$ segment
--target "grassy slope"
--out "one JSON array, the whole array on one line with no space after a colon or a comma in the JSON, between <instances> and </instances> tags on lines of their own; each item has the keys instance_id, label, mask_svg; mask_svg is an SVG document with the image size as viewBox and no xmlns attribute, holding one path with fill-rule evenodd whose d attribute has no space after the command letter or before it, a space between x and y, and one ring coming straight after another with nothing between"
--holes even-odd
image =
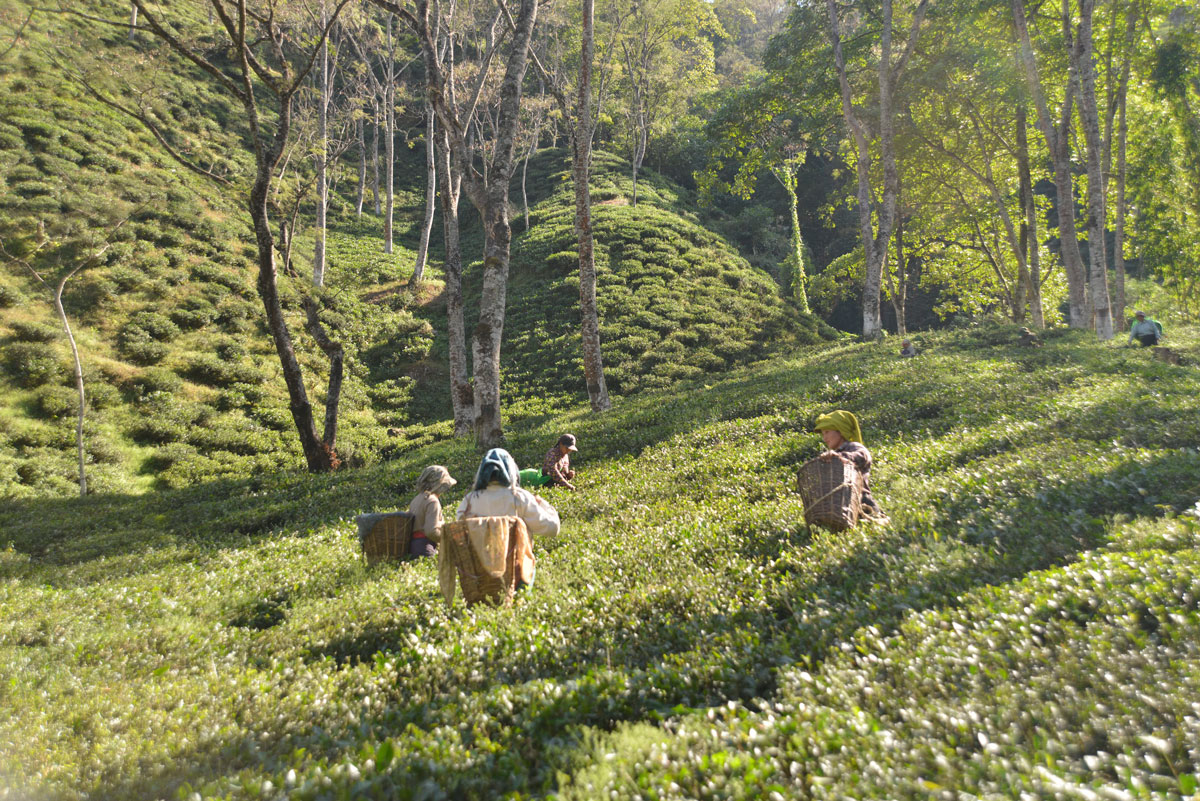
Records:
<instances>
[{"instance_id":1,"label":"grassy slope","mask_svg":"<svg viewBox=\"0 0 1200 801\"><path fill-rule=\"evenodd\" d=\"M1185 513L1200 496L1200 371L1157 364L1145 352L1104 347L1075 334L1052 335L1042 350L1016 349L1014 328L928 336L919 360L898 360L885 345L828 345L692 384L640 394L601 418L577 410L514 429L511 449L526 464L564 427L581 436L580 493L549 493L567 523L559 539L539 543L539 579L512 610L449 610L438 600L432 563L365 570L356 560L352 513L400 504L421 466L440 461L465 480L476 457L461 443L435 443L377 468L328 477L266 475L156 496L21 501L0 512L13 547L0 561L0 787L20 798L272 797L491 798L510 791L589 797L924 797L941 792L1047 795L1085 790L1181 798L1196 789L1200 660L1199 521ZM792 486L794 467L819 449L808 422L831 405L857 410L876 458L875 491L894 523L835 536L806 531Z\"/></svg>"}]
</instances>

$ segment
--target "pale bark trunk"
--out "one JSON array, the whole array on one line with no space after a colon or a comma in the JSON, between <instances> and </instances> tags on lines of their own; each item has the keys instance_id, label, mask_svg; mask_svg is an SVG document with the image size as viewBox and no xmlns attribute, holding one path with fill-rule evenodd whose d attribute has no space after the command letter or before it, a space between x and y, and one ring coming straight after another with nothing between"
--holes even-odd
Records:
<instances>
[{"instance_id":1,"label":"pale bark trunk","mask_svg":"<svg viewBox=\"0 0 1200 801\"><path fill-rule=\"evenodd\" d=\"M631 205L636 206L638 198L638 175L643 162L648 142L648 135L645 111L639 111L635 134L636 138L632 162L632 194Z\"/></svg>"},{"instance_id":2,"label":"pale bark trunk","mask_svg":"<svg viewBox=\"0 0 1200 801\"><path fill-rule=\"evenodd\" d=\"M86 400L82 367L78 347L62 302L62 296L66 284L80 269L76 268L61 279L54 293L54 306L69 342L73 360L74 378L78 404L76 427L76 435L78 478L81 498L87 495L87 485L85 468L86 456L84 441L84 428L86 409Z\"/></svg>"},{"instance_id":3,"label":"pale bark trunk","mask_svg":"<svg viewBox=\"0 0 1200 801\"><path fill-rule=\"evenodd\" d=\"M879 131L883 174L882 200L877 226L872 226L872 194L870 186L870 137L866 128L853 109L852 95L841 45L841 29L837 6L834 0L827 0L829 30L841 92L843 115L856 140L857 158L859 223L866 264L866 275L863 297L863 337L870 339L877 338L882 332L880 305L883 267L896 218L899 189L899 176L894 147L894 130L893 89L903 73L907 60L912 55L929 0L921 0L914 13L905 50L893 73L892 54L892 31L893 9L892 0L883 0L883 19L878 70L879 88Z\"/></svg>"},{"instance_id":4,"label":"pale bark trunk","mask_svg":"<svg viewBox=\"0 0 1200 801\"><path fill-rule=\"evenodd\" d=\"M427 182L425 215L421 231L413 277L413 284L420 283L423 279L436 206L437 180L436 145L434 140L435 132L435 121L432 106L426 103L426 154Z\"/></svg>"},{"instance_id":5,"label":"pale bark trunk","mask_svg":"<svg viewBox=\"0 0 1200 801\"><path fill-rule=\"evenodd\" d=\"M1086 314L1087 300L1086 274L1079 248L1074 216L1074 197L1070 168L1070 144L1069 140L1074 99L1073 84L1067 86L1059 123L1057 128L1051 119L1039 76L1026 21L1023 0L1012 0L1015 27L1026 77L1037 111L1038 126L1046 141L1053 167L1060 246L1064 269L1068 284L1068 297L1070 309L1070 326L1077 328L1089 328L1092 322Z\"/></svg>"},{"instance_id":6,"label":"pale bark trunk","mask_svg":"<svg viewBox=\"0 0 1200 801\"><path fill-rule=\"evenodd\" d=\"M135 39L138 19L138 9L137 5L131 3L131 10L128 37L131 40Z\"/></svg>"},{"instance_id":7,"label":"pale bark trunk","mask_svg":"<svg viewBox=\"0 0 1200 801\"><path fill-rule=\"evenodd\" d=\"M445 256L444 268L446 285L450 384L455 435L464 436L472 431L475 416L474 397L468 371L462 286L462 268L458 210L461 178L453 174L447 134L439 130L437 137L441 167L438 172L442 213Z\"/></svg>"},{"instance_id":8,"label":"pale bark trunk","mask_svg":"<svg viewBox=\"0 0 1200 801\"><path fill-rule=\"evenodd\" d=\"M373 102L374 112L372 138L373 199L374 213L376 217L381 216L382 212L381 198L380 149L379 142L381 126L380 101L377 97Z\"/></svg>"},{"instance_id":9,"label":"pale bark trunk","mask_svg":"<svg viewBox=\"0 0 1200 801\"><path fill-rule=\"evenodd\" d=\"M1040 251L1038 236L1037 216L1029 160L1027 132L1027 116L1025 108L1022 104L1017 110L1016 133L1019 180L1019 194L1023 218L1020 234L1023 261L1027 266L1027 297L1031 321L1035 327L1040 329L1045 327L1041 296Z\"/></svg>"},{"instance_id":10,"label":"pale bark trunk","mask_svg":"<svg viewBox=\"0 0 1200 801\"><path fill-rule=\"evenodd\" d=\"M582 48L575 132L573 139L575 198L576 203L575 226L578 241L580 264L580 297L582 346L585 378L592 410L599 412L610 410L611 404L604 375L597 305L596 275L589 180L592 145L592 118L591 75L594 42L593 21L594 0L583 0L582 33Z\"/></svg>"},{"instance_id":11,"label":"pale bark trunk","mask_svg":"<svg viewBox=\"0 0 1200 801\"><path fill-rule=\"evenodd\" d=\"M1126 326L1126 297L1125 286L1126 268L1124 254L1126 203L1126 146L1128 130L1126 115L1126 93L1123 89L1118 99L1119 117L1117 136L1117 173L1116 204L1114 226L1114 288L1113 313L1116 325L1123 331Z\"/></svg>"},{"instance_id":12,"label":"pale bark trunk","mask_svg":"<svg viewBox=\"0 0 1200 801\"><path fill-rule=\"evenodd\" d=\"M393 18L389 15L387 31L388 52L387 61L386 84L384 92L385 102L384 114L386 123L385 157L386 205L384 228L384 253L391 254L394 249L393 235L394 215L394 160L395 104L394 96L395 84L395 56L392 32Z\"/></svg>"},{"instance_id":13,"label":"pale bark trunk","mask_svg":"<svg viewBox=\"0 0 1200 801\"><path fill-rule=\"evenodd\" d=\"M1071 53L1080 87L1080 116L1083 124L1087 155L1088 191L1088 210L1087 229L1089 241L1090 283L1094 315L1094 324L1098 339L1102 341L1112 340L1114 333L1107 279L1106 236L1106 189L1102 163L1103 145L1100 134L1099 115L1097 107L1092 35L1094 0L1080 0L1077 42Z\"/></svg>"},{"instance_id":14,"label":"pale bark trunk","mask_svg":"<svg viewBox=\"0 0 1200 801\"><path fill-rule=\"evenodd\" d=\"M1105 150L1105 174L1111 176L1114 138L1113 129L1114 115L1117 119L1116 144L1116 206L1114 214L1114 240L1113 255L1114 277L1112 308L1115 329L1123 331L1126 327L1125 271L1124 249L1126 204L1125 194L1127 126L1126 107L1133 49L1138 27L1139 3L1130 1L1126 11L1124 45L1121 55L1120 74L1114 88L1109 67L1109 94L1106 115ZM1117 10L1114 4L1114 19Z\"/></svg>"},{"instance_id":15,"label":"pale bark trunk","mask_svg":"<svg viewBox=\"0 0 1200 801\"><path fill-rule=\"evenodd\" d=\"M326 263L326 216L328 204L328 183L327 178L328 138L329 76L328 39L323 41L318 70L319 94L318 103L318 131L319 149L316 155L316 189L317 199L313 269L313 283L317 286L323 286ZM321 29L325 29L327 25L327 7L322 1L321 10Z\"/></svg>"},{"instance_id":16,"label":"pale bark trunk","mask_svg":"<svg viewBox=\"0 0 1200 801\"><path fill-rule=\"evenodd\" d=\"M481 211L485 232L485 251L483 263L479 319L472 336L472 348L474 371L474 397L476 413L475 427L477 439L482 447L489 448L499 446L503 439L500 390L500 351L504 327L511 232L507 206L507 186L497 191L491 186L488 201Z\"/></svg>"},{"instance_id":17,"label":"pale bark trunk","mask_svg":"<svg viewBox=\"0 0 1200 801\"><path fill-rule=\"evenodd\" d=\"M367 162L364 123L361 119L356 122L356 131L358 143L359 154L358 177L356 204L356 217L362 216L366 192L366 174Z\"/></svg>"},{"instance_id":18,"label":"pale bark trunk","mask_svg":"<svg viewBox=\"0 0 1200 801\"><path fill-rule=\"evenodd\" d=\"M831 41L840 84L843 115L854 136L856 147L857 199L860 235L866 266L866 275L863 297L863 337L871 339L879 336L881 327L880 304L880 284L883 254L877 246L872 221L872 195L870 185L870 155L869 138L863 125L853 110L852 95L841 45L840 28L837 7L834 0L827 0Z\"/></svg>"},{"instance_id":19,"label":"pale bark trunk","mask_svg":"<svg viewBox=\"0 0 1200 801\"><path fill-rule=\"evenodd\" d=\"M475 169L471 150L464 135L465 126L447 95L449 91L430 24L430 6L428 0L417 0L414 20L427 73L429 96L448 139L458 173L463 176L464 186L484 223L485 246L479 321L474 332L473 343L476 414L475 426L478 443L484 447L494 447L503 441L500 389L500 347L502 342L510 251L511 227L508 215L509 186L515 170L515 136L520 117L521 90L529 57L529 45L538 12L537 0L522 0L516 20L508 19L511 31L507 61L499 89L499 105L495 123L496 139L484 175Z\"/></svg>"},{"instance_id":20,"label":"pale bark trunk","mask_svg":"<svg viewBox=\"0 0 1200 801\"><path fill-rule=\"evenodd\" d=\"M892 294L892 303L896 321L897 335L904 338L907 334L906 309L907 283L907 265L903 242L903 224L897 221L895 233L896 269L896 279Z\"/></svg>"}]
</instances>

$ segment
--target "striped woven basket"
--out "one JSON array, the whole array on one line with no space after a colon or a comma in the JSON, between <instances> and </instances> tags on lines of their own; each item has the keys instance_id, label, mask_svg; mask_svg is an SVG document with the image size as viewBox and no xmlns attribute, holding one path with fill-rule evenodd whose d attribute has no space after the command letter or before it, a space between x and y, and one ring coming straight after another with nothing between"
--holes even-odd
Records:
<instances>
[{"instance_id":1,"label":"striped woven basket","mask_svg":"<svg viewBox=\"0 0 1200 801\"><path fill-rule=\"evenodd\" d=\"M447 555L455 566L464 598L468 607L484 602L494 605L509 606L512 602L517 584L516 569L516 556L517 536L510 536L504 572L500 577L493 576L484 570L480 561L471 545L466 522L456 521L443 525L441 547L447 549ZM517 522L517 517L511 520L514 527Z\"/></svg>"},{"instance_id":2,"label":"striped woven basket","mask_svg":"<svg viewBox=\"0 0 1200 801\"><path fill-rule=\"evenodd\" d=\"M862 509L862 479L854 465L836 457L825 462L819 458L813 458L800 467L797 479L797 487L805 507L805 520L808 525L822 526L833 531L841 531L857 525Z\"/></svg>"},{"instance_id":3,"label":"striped woven basket","mask_svg":"<svg viewBox=\"0 0 1200 801\"><path fill-rule=\"evenodd\" d=\"M406 511L377 515L368 531L361 537L362 553L369 566L382 561L395 561L409 559L415 517Z\"/></svg>"}]
</instances>

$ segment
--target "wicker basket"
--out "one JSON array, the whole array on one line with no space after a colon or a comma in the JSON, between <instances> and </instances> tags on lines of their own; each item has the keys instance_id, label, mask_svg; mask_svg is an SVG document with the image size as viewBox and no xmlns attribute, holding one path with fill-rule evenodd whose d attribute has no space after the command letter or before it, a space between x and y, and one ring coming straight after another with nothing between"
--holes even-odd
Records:
<instances>
[{"instance_id":1,"label":"wicker basket","mask_svg":"<svg viewBox=\"0 0 1200 801\"><path fill-rule=\"evenodd\" d=\"M798 490L805 506L805 520L807 524L821 526L834 531L840 531L856 526L862 510L862 479L854 465L838 458L823 461L817 457L803 464L798 473Z\"/></svg>"},{"instance_id":2,"label":"wicker basket","mask_svg":"<svg viewBox=\"0 0 1200 801\"><path fill-rule=\"evenodd\" d=\"M360 527L365 522L369 527L365 532L361 532L361 542L363 555L369 566L382 561L407 560L410 555L410 548L414 526L414 516L406 511L366 516L366 521L360 521Z\"/></svg>"},{"instance_id":3,"label":"wicker basket","mask_svg":"<svg viewBox=\"0 0 1200 801\"><path fill-rule=\"evenodd\" d=\"M505 570L501 577L492 576L485 571L471 544L466 521L445 523L442 533L442 548L448 548L447 553L454 563L464 598L468 607L481 602L505 606L512 604L517 582L516 571L516 555L517 539L515 535L509 537L509 544L505 559ZM512 517L512 526L516 525L517 519Z\"/></svg>"}]
</instances>

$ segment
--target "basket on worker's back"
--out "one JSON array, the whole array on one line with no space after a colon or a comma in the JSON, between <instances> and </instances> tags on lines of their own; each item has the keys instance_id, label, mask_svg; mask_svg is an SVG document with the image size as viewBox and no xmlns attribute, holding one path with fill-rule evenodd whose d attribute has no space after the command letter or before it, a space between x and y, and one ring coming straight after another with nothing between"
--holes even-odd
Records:
<instances>
[{"instance_id":1,"label":"basket on worker's back","mask_svg":"<svg viewBox=\"0 0 1200 801\"><path fill-rule=\"evenodd\" d=\"M359 515L356 519L362 553L369 566L382 561L395 561L409 558L415 517L409 512L393 512Z\"/></svg>"},{"instance_id":2,"label":"basket on worker's back","mask_svg":"<svg viewBox=\"0 0 1200 801\"><path fill-rule=\"evenodd\" d=\"M485 601L495 605L510 605L513 599L517 583L517 554L518 538L513 531L508 540L504 572L499 576L494 576L486 570L471 544L468 523L463 520L444 524L441 547L454 564L466 604L470 606ZM510 517L511 532L518 524L518 518Z\"/></svg>"},{"instance_id":3,"label":"basket on worker's back","mask_svg":"<svg viewBox=\"0 0 1200 801\"><path fill-rule=\"evenodd\" d=\"M841 531L854 526L858 522L862 509L862 478L854 465L839 458L831 458L827 462L815 457L801 466L798 475L798 489L805 507L805 520L808 525L818 525L834 531Z\"/></svg>"}]
</instances>

